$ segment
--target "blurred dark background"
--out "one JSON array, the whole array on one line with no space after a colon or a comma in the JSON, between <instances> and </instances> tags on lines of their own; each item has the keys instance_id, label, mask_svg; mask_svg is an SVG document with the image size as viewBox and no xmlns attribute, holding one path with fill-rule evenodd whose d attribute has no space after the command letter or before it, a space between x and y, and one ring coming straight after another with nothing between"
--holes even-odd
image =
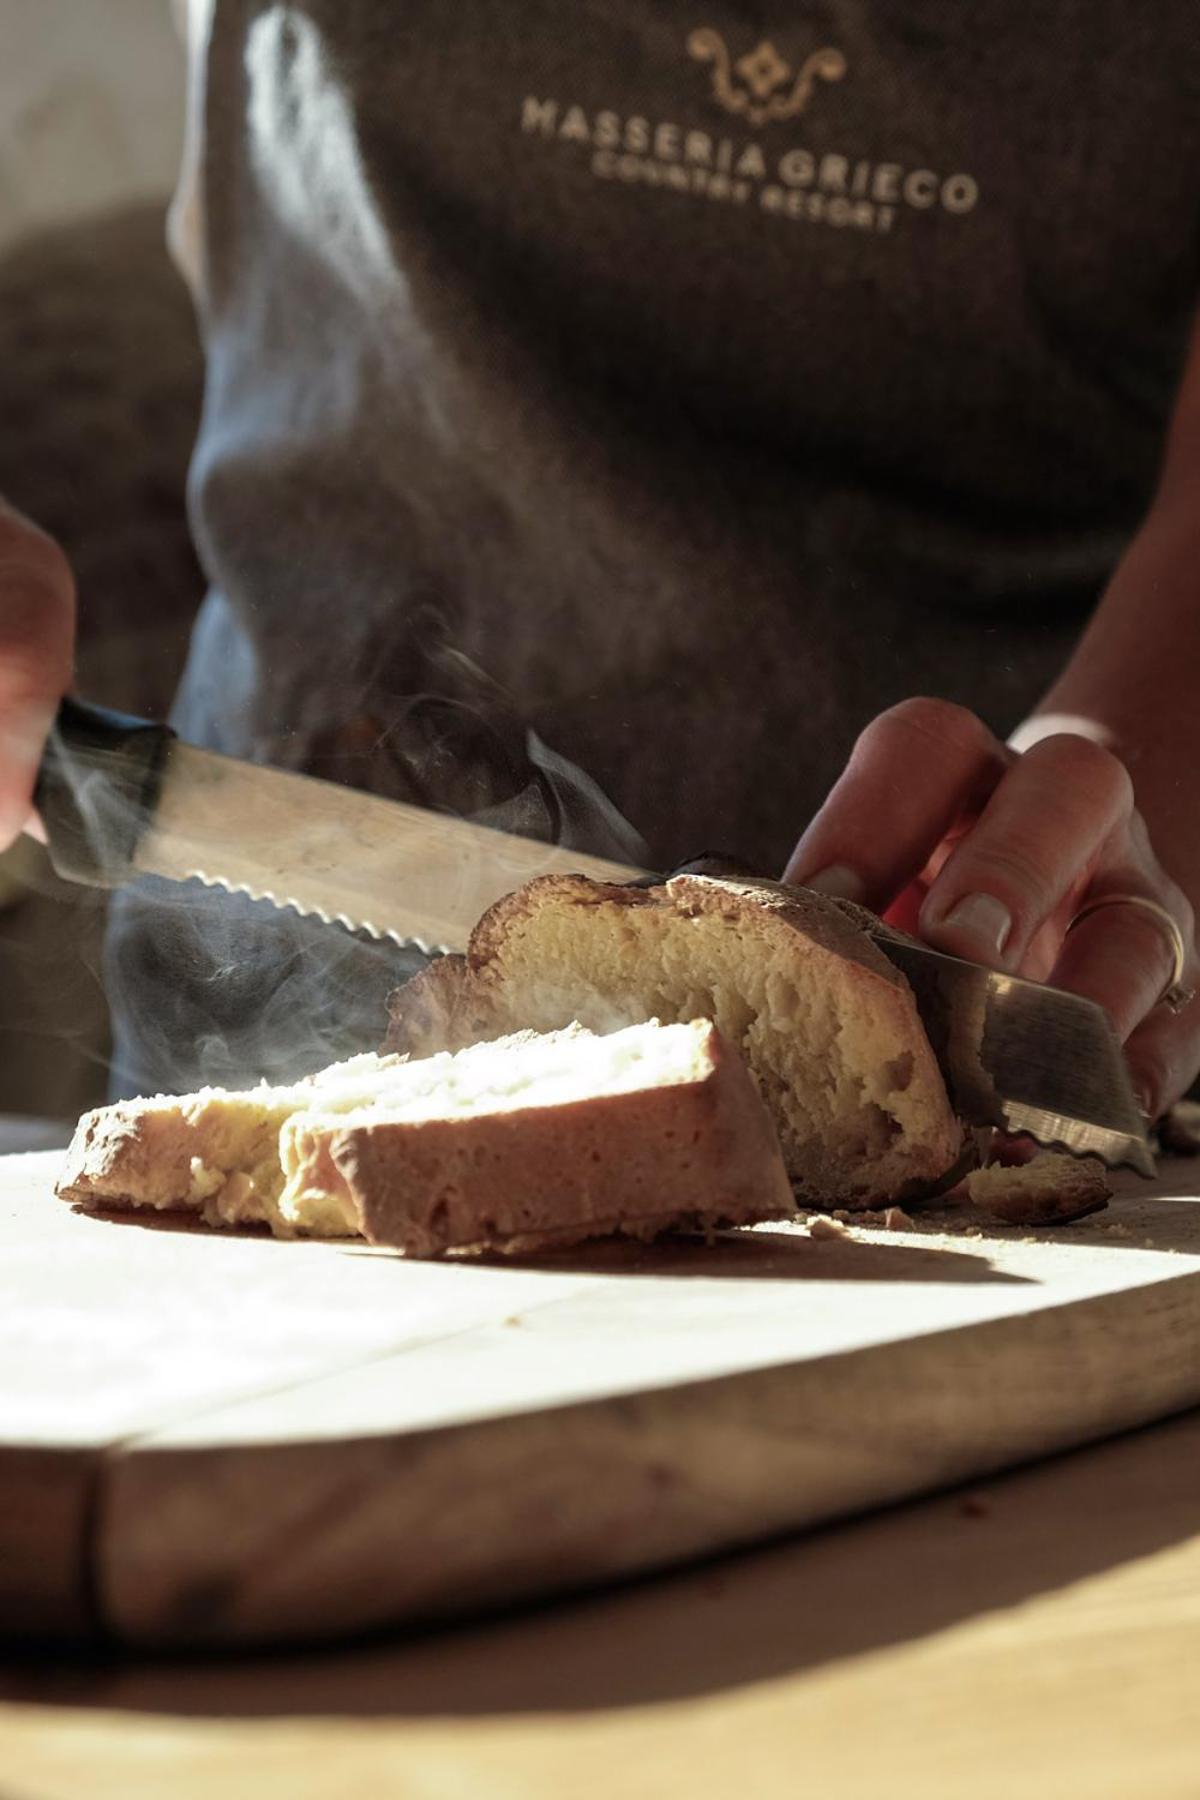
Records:
<instances>
[{"instance_id":1,"label":"blurred dark background","mask_svg":"<svg viewBox=\"0 0 1200 1800\"><path fill-rule=\"evenodd\" d=\"M163 0L0 0L0 384L0 493L58 537L72 558L81 595L77 691L107 704L160 717L170 702L202 584L185 525L185 479L201 401L202 365L191 301L168 256L163 231L182 130L184 66ZM69 1121L105 1096L108 1026L99 974L103 898L57 883L38 847L24 839L0 860L0 1114Z\"/></svg>"}]
</instances>

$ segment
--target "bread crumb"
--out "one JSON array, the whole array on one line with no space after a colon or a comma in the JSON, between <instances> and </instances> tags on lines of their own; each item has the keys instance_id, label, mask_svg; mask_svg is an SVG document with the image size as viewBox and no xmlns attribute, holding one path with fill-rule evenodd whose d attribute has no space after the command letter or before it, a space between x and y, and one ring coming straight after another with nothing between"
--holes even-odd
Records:
<instances>
[{"instance_id":1,"label":"bread crumb","mask_svg":"<svg viewBox=\"0 0 1200 1800\"><path fill-rule=\"evenodd\" d=\"M518 1327L522 1326L523 1322L522 1318L516 1314L503 1319L503 1325L506 1327Z\"/></svg>"},{"instance_id":2,"label":"bread crumb","mask_svg":"<svg viewBox=\"0 0 1200 1800\"><path fill-rule=\"evenodd\" d=\"M873 1209L852 1209L842 1208L834 1210L830 1216L842 1224L874 1230L919 1230L918 1223L901 1206L891 1205L885 1208Z\"/></svg>"},{"instance_id":3,"label":"bread crumb","mask_svg":"<svg viewBox=\"0 0 1200 1800\"><path fill-rule=\"evenodd\" d=\"M853 1234L839 1217L821 1214L814 1214L808 1220L808 1235L816 1241L853 1240Z\"/></svg>"},{"instance_id":4,"label":"bread crumb","mask_svg":"<svg viewBox=\"0 0 1200 1800\"><path fill-rule=\"evenodd\" d=\"M992 1218L1011 1224L1036 1224L1066 1223L1105 1208L1112 1192L1105 1169L1096 1158L1079 1159L1067 1153L1041 1152L1026 1162L1012 1165L995 1162L966 1176L965 1186L972 1204Z\"/></svg>"}]
</instances>

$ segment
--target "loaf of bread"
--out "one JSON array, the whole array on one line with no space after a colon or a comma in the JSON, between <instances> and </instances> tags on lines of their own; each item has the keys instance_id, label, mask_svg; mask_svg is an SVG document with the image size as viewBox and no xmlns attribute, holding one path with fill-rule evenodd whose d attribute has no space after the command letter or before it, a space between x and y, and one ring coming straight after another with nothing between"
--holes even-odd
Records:
<instances>
[{"instance_id":1,"label":"loaf of bread","mask_svg":"<svg viewBox=\"0 0 1200 1800\"><path fill-rule=\"evenodd\" d=\"M940 1190L958 1177L967 1147L906 980L870 939L862 910L806 891L753 880L680 875L651 888L613 886L566 874L539 878L491 907L473 931L466 956L441 959L392 995L387 1049L422 1057L521 1029L551 1031L575 1020L600 1034L653 1017L667 1022L708 1017L742 1054L777 1128L787 1170L802 1204L820 1207L872 1207Z\"/></svg>"},{"instance_id":2,"label":"loaf of bread","mask_svg":"<svg viewBox=\"0 0 1200 1800\"><path fill-rule=\"evenodd\" d=\"M649 1238L672 1227L706 1229L790 1216L795 1206L772 1122L743 1063L708 1020L662 1026L652 1022L600 1038L576 1026L548 1035L524 1033L415 1061L396 1056L362 1056L293 1086L126 1102L81 1119L57 1190L85 1208L131 1207L192 1210L214 1225L268 1223L277 1235L363 1236L419 1256L477 1247L508 1249L567 1243L619 1231Z\"/></svg>"},{"instance_id":3,"label":"loaf of bread","mask_svg":"<svg viewBox=\"0 0 1200 1800\"><path fill-rule=\"evenodd\" d=\"M349 1115L325 1114L317 1107L292 1114L281 1130L281 1161L287 1180L278 1205L283 1228L325 1235L357 1234L421 1257L453 1250L543 1248L616 1233L649 1238L671 1228L708 1229L792 1216L795 1205L774 1128L742 1061L708 1020L669 1025L641 1024L604 1037L576 1030L504 1039L409 1064L390 1086L386 1102Z\"/></svg>"}]
</instances>

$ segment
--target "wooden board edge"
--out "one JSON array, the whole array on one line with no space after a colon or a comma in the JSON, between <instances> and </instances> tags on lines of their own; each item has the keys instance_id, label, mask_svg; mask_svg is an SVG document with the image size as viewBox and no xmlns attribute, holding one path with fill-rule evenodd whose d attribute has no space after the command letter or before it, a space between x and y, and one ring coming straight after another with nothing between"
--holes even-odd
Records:
<instances>
[{"instance_id":1,"label":"wooden board edge","mask_svg":"<svg viewBox=\"0 0 1200 1800\"><path fill-rule=\"evenodd\" d=\"M105 1629L132 1646L258 1645L329 1638L528 1600L680 1563L936 1490L1146 1424L1200 1401L1200 1273L897 1343L680 1386L436 1430L347 1441L198 1450L156 1449L152 1438L107 1458L99 1501L95 1583Z\"/></svg>"},{"instance_id":2,"label":"wooden board edge","mask_svg":"<svg viewBox=\"0 0 1200 1800\"><path fill-rule=\"evenodd\" d=\"M5 1637L86 1641L101 1633L93 1582L95 1566L93 1542L95 1507L100 1477L100 1454L93 1450L5 1446L0 1490L0 1633Z\"/></svg>"}]
</instances>

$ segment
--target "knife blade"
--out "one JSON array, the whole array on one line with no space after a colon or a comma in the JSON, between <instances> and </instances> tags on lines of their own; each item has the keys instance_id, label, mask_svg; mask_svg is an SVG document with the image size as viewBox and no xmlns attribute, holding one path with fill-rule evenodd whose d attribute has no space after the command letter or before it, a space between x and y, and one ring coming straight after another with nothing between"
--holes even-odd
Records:
<instances>
[{"instance_id":1,"label":"knife blade","mask_svg":"<svg viewBox=\"0 0 1200 1800\"><path fill-rule=\"evenodd\" d=\"M35 797L54 867L65 879L113 888L144 874L204 882L431 952L463 949L479 916L500 897L542 873L576 872L610 883L654 878L630 866L285 771L254 765L184 743L168 728L68 699L63 701L41 767ZM1030 1135L1039 1142L1153 1175L1154 1165L1117 1037L1103 1009L1081 997L964 962L879 924L869 927L878 946L906 976L959 1115L970 1123Z\"/></svg>"},{"instance_id":2,"label":"knife blade","mask_svg":"<svg viewBox=\"0 0 1200 1800\"><path fill-rule=\"evenodd\" d=\"M1042 1146L1098 1158L1111 1168L1125 1166L1153 1178L1155 1165L1120 1043L1109 1017L1096 1002L1048 985L999 972L950 956L881 924L870 932L878 946L907 978L958 1115L970 1122L1032 1137Z\"/></svg>"},{"instance_id":3,"label":"knife blade","mask_svg":"<svg viewBox=\"0 0 1200 1800\"><path fill-rule=\"evenodd\" d=\"M201 882L430 952L464 949L471 930L487 906L536 876L556 872L583 873L598 881L629 881L645 871L306 776L244 762L182 742L170 728L69 699L62 701L41 766L34 798L54 867L65 879L111 888L146 874Z\"/></svg>"}]
</instances>

